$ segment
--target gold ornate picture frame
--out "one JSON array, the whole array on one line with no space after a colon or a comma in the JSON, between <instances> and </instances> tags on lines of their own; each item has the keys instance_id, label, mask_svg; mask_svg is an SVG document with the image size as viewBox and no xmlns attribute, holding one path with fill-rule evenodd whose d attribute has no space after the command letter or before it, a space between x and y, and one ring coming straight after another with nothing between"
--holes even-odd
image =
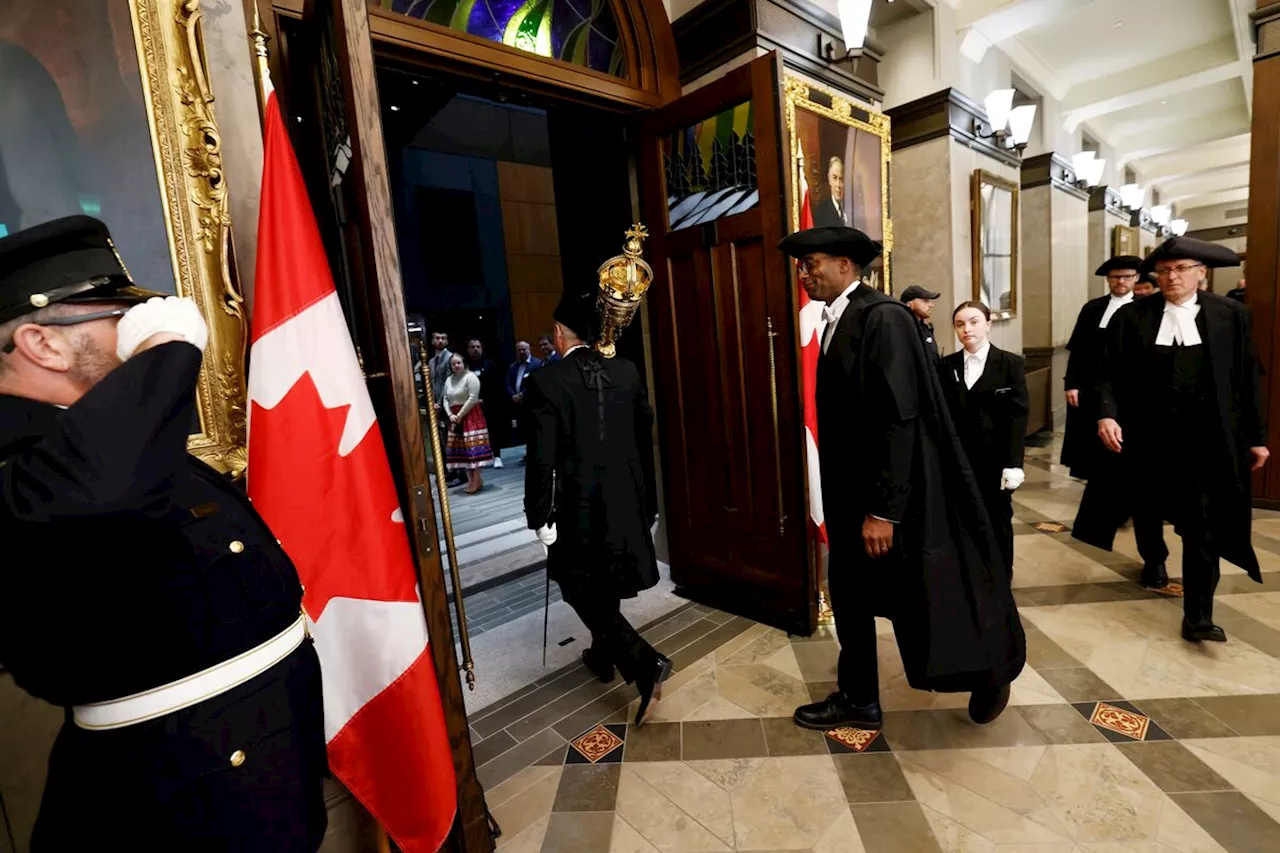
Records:
<instances>
[{"instance_id":1,"label":"gold ornate picture frame","mask_svg":"<svg viewBox=\"0 0 1280 853\"><path fill-rule=\"evenodd\" d=\"M200 0L129 0L147 115L177 291L197 302L209 326L209 337L197 389L199 423L188 441L189 451L217 469L238 476L244 471L247 461L245 360L247 329L245 306L232 274L230 218L221 151L221 140L213 110L213 98L203 47Z\"/></svg>"},{"instance_id":2,"label":"gold ornate picture frame","mask_svg":"<svg viewBox=\"0 0 1280 853\"><path fill-rule=\"evenodd\" d=\"M890 294L893 239L890 197L891 179L891 127L889 117L847 96L787 73L784 77L785 118L790 147L790 226L793 231L801 229L808 189L809 214L815 226L843 224L858 228L884 244L884 254L865 273L872 285Z\"/></svg>"},{"instance_id":3,"label":"gold ornate picture frame","mask_svg":"<svg viewBox=\"0 0 1280 853\"><path fill-rule=\"evenodd\" d=\"M1142 253L1138 228L1125 225L1113 225L1111 253L1112 257L1123 255L1140 256Z\"/></svg>"},{"instance_id":4,"label":"gold ornate picture frame","mask_svg":"<svg viewBox=\"0 0 1280 853\"><path fill-rule=\"evenodd\" d=\"M1019 274L1019 220L1020 190L1019 184L980 169L974 171L971 181L971 228L973 299L984 303L990 309L993 320L1007 320L1017 317Z\"/></svg>"}]
</instances>

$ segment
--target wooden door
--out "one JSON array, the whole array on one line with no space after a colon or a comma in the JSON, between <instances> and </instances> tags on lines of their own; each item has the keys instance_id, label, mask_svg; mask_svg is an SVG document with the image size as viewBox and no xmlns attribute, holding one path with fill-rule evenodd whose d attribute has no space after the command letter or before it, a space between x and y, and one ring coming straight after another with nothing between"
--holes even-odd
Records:
<instances>
[{"instance_id":1,"label":"wooden door","mask_svg":"<svg viewBox=\"0 0 1280 853\"><path fill-rule=\"evenodd\" d=\"M289 44L291 62L304 71L291 75L298 90L291 92L291 112L301 116L305 133L295 132L315 208L319 214L338 288L362 362L410 530L436 670L451 742L458 785L458 819L445 848L460 853L488 853L494 849L482 792L475 774L444 583L423 436L408 339L400 269L366 0L313 0L308 3L295 43Z\"/></svg>"},{"instance_id":2,"label":"wooden door","mask_svg":"<svg viewBox=\"0 0 1280 853\"><path fill-rule=\"evenodd\" d=\"M673 581L692 598L800 633L810 634L816 623L815 565L809 556L798 373L797 312L787 261L775 247L785 233L785 186L780 101L781 59L771 53L649 115L641 127L639 161L643 211L651 236L649 245L656 274L649 301L668 540Z\"/></svg>"}]
</instances>

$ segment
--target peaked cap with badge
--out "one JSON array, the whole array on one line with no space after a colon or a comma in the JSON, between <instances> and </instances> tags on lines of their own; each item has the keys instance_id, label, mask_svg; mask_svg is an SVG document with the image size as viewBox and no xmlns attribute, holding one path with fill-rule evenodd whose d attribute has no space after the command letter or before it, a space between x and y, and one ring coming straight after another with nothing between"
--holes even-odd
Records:
<instances>
[{"instance_id":1,"label":"peaked cap with badge","mask_svg":"<svg viewBox=\"0 0 1280 853\"><path fill-rule=\"evenodd\" d=\"M832 227L820 227L802 230L789 235L779 242L778 248L788 255L799 259L820 252L836 257L847 257L858 267L866 269L883 251L883 245L860 230L844 226Z\"/></svg>"},{"instance_id":2,"label":"peaked cap with badge","mask_svg":"<svg viewBox=\"0 0 1280 853\"><path fill-rule=\"evenodd\" d=\"M116 248L104 223L93 217L79 215L53 220L0 238L0 324L56 303L82 304L99 302L140 303L162 294L136 287Z\"/></svg>"}]
</instances>

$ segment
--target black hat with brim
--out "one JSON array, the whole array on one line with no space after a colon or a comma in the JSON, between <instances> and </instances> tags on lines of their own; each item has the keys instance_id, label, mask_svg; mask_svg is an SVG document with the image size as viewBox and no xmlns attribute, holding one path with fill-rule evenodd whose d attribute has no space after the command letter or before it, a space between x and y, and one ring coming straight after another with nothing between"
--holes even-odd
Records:
<instances>
[{"instance_id":1,"label":"black hat with brim","mask_svg":"<svg viewBox=\"0 0 1280 853\"><path fill-rule=\"evenodd\" d=\"M931 291L919 285L910 285L901 293L900 300L905 303L918 299L934 300L940 298L940 293Z\"/></svg>"},{"instance_id":2,"label":"black hat with brim","mask_svg":"<svg viewBox=\"0 0 1280 853\"><path fill-rule=\"evenodd\" d=\"M115 303L136 304L162 294L135 287L115 248L106 225L92 216L72 216L47 222L0 238L0 324L56 303Z\"/></svg>"},{"instance_id":3,"label":"black hat with brim","mask_svg":"<svg viewBox=\"0 0 1280 853\"><path fill-rule=\"evenodd\" d=\"M822 253L835 257L846 257L860 268L867 268L883 251L883 245L859 230L845 226L812 228L796 232L786 237L778 244L778 248L788 255L797 258L802 258L815 253Z\"/></svg>"},{"instance_id":4,"label":"black hat with brim","mask_svg":"<svg viewBox=\"0 0 1280 853\"><path fill-rule=\"evenodd\" d=\"M1238 254L1222 245L1184 236L1169 238L1155 249L1145 260L1140 270L1142 274L1153 272L1158 261L1187 260L1196 262L1211 268L1218 268L1239 266L1241 262Z\"/></svg>"},{"instance_id":5,"label":"black hat with brim","mask_svg":"<svg viewBox=\"0 0 1280 853\"><path fill-rule=\"evenodd\" d=\"M583 341L589 343L593 340L598 325L597 320L596 295L594 291L582 293L573 293L565 292L553 313L553 319L575 333Z\"/></svg>"},{"instance_id":6,"label":"black hat with brim","mask_svg":"<svg viewBox=\"0 0 1280 853\"><path fill-rule=\"evenodd\" d=\"M1142 258L1131 255L1120 255L1111 258L1103 263L1095 272L1095 276L1105 276L1116 270L1132 270L1136 273L1141 267L1143 263Z\"/></svg>"}]
</instances>

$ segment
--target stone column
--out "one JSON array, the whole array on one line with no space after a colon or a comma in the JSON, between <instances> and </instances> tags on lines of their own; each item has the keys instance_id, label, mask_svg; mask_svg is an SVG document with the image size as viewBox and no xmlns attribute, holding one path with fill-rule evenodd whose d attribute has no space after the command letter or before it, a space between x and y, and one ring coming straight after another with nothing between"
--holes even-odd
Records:
<instances>
[{"instance_id":1,"label":"stone column","mask_svg":"<svg viewBox=\"0 0 1280 853\"><path fill-rule=\"evenodd\" d=\"M1092 191L1089 204L1089 225L1087 270L1090 274L1107 260L1118 253L1114 249L1115 230L1116 226L1127 227L1131 224L1132 215L1122 204L1118 193L1109 187L1099 186ZM1088 287L1086 299L1090 299L1106 295L1109 291L1104 277L1093 276ZM1140 248L1135 245L1132 253L1137 254Z\"/></svg>"}]
</instances>

